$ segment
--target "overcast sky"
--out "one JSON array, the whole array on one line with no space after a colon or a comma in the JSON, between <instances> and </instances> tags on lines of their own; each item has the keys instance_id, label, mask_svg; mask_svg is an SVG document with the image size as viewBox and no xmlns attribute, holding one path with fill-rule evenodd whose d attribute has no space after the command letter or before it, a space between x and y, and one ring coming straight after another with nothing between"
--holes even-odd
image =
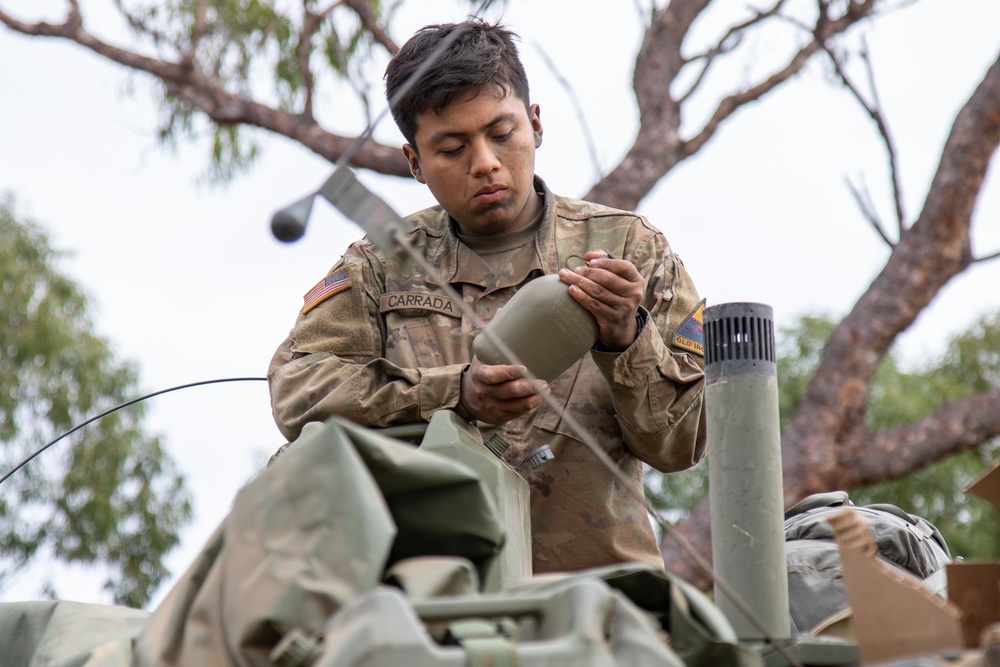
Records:
<instances>
[{"instance_id":1,"label":"overcast sky","mask_svg":"<svg viewBox=\"0 0 1000 667\"><path fill-rule=\"evenodd\" d=\"M20 216L33 218L49 231L55 246L72 254L61 265L94 299L96 327L122 357L138 362L144 392L219 377L263 376L274 348L286 336L307 291L362 232L327 207L318 206L304 240L287 246L270 238L270 213L315 189L329 174L332 166L287 139L262 137L265 153L248 174L223 187L203 184L209 155L206 139L165 150L155 139L156 112L145 81L73 45L0 32L0 190L14 194ZM710 304L743 301L770 304L780 327L807 313L845 314L884 264L888 250L856 210L844 180L865 178L885 219L891 219L885 158L873 127L844 91L831 86L825 68L814 64L786 88L739 113L698 156L676 169L638 209L666 233ZM523 36L522 51L546 133L536 169L557 193L580 196L596 180L584 136L567 93L539 55L542 47L579 96L604 172L615 166L631 142L637 122L630 82L641 26L634 2L556 2L509 0L504 21ZM1000 52L1000 3L995 0L926 0L864 30L871 48L882 103L899 149L907 215L916 218L954 116ZM161 435L195 492L195 518L168 563L177 576L184 570L227 510L237 489L283 441L271 419L266 386L261 382L193 389L157 398L150 405L150 429ZM913 363L941 351L944 339L999 305L1000 262L976 266L948 286L902 341L902 355ZM977 207L974 246L978 255L1000 250L1000 183L993 168ZM469 6L443 0L411 1L391 32L399 43L424 23L460 20ZM402 214L433 203L420 185L363 173L363 180ZM344 91L330 91L323 118L329 128L349 133L360 129ZM108 602L93 576L77 573L56 579L63 598ZM51 0L0 0L0 6L18 17L58 19L62 4ZM94 30L110 39L123 40L107 2L80 3ZM0 594L2 600L31 598L46 570L35 567ZM720 2L719 20L737 17L749 1ZM774 52L761 42L752 46L754 62L763 67ZM389 120L377 128L380 141L400 141ZM737 68L725 86L749 77ZM378 81L371 89L381 111Z\"/></svg>"}]
</instances>

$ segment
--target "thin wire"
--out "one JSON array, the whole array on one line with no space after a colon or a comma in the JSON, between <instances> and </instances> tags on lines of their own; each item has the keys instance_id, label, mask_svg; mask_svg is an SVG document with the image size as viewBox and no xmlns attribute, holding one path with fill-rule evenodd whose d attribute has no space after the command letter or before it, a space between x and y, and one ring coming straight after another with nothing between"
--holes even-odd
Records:
<instances>
[{"instance_id":1,"label":"thin wire","mask_svg":"<svg viewBox=\"0 0 1000 667\"><path fill-rule=\"evenodd\" d=\"M120 404L88 419L70 429L32 453L0 478L0 485L29 462L55 444L87 425L119 410L150 398L182 389L211 384L248 381L267 381L262 377L242 377L240 378L226 378L202 381L179 385L147 394Z\"/></svg>"}]
</instances>

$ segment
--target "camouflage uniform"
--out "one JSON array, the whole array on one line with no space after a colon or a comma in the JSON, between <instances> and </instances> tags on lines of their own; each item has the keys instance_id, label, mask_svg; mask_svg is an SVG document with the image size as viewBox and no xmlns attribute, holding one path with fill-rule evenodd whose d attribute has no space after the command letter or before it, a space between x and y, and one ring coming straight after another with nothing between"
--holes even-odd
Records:
<instances>
[{"instance_id":1,"label":"camouflage uniform","mask_svg":"<svg viewBox=\"0 0 1000 667\"><path fill-rule=\"evenodd\" d=\"M547 403L501 426L479 425L485 438L498 431L511 445L505 456L515 466L540 445L549 443L556 458L534 471L521 470L531 489L534 572L572 570L625 561L641 561L664 567L644 506L633 494L642 494L642 460L665 473L694 465L704 455L703 368L700 345L701 303L687 272L662 235L639 215L553 195L537 177L536 189L544 192L544 210L532 252L523 251L504 273L495 273L457 238L446 213L437 206L412 215L409 240L484 323L528 280L564 267L568 256L601 249L632 262L647 281L643 305L649 322L632 345L622 353L593 351L549 384L551 391L632 482L626 489ZM335 414L375 427L428 420L436 410L458 406L461 375L471 360L471 345L479 329L401 249L388 258L365 239L352 244L317 292L312 292L288 339L277 349L268 371L274 415L281 432L291 440L307 422L324 420Z\"/></svg>"}]
</instances>

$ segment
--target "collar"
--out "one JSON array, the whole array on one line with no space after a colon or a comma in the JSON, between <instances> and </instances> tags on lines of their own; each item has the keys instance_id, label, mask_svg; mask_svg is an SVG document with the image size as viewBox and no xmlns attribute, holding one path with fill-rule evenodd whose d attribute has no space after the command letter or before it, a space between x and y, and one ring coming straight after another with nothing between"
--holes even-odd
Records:
<instances>
[{"instance_id":1,"label":"collar","mask_svg":"<svg viewBox=\"0 0 1000 667\"><path fill-rule=\"evenodd\" d=\"M522 284L529 279L555 271L558 264L554 239L555 226L554 222L555 214L554 196L539 176L534 176L534 189L543 194L543 208L540 223L534 237L533 252L524 252L518 258L510 273L503 276L494 275L484 261L460 241L454 231L454 224L448 217L444 232L448 258L441 268L443 276L448 276L449 283L468 283L480 286L488 292Z\"/></svg>"}]
</instances>

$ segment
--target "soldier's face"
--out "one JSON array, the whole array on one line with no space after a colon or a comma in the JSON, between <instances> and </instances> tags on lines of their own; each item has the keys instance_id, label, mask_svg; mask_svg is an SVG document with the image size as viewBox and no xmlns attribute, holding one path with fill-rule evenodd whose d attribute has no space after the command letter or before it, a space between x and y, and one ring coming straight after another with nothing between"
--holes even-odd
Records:
<instances>
[{"instance_id":1,"label":"soldier's face","mask_svg":"<svg viewBox=\"0 0 1000 667\"><path fill-rule=\"evenodd\" d=\"M542 201L533 188L534 160L535 150L542 140L538 105L526 109L522 100L498 87L484 89L473 97L457 99L439 112L428 111L418 115L414 146L407 144L402 148L415 178L426 185L440 204L458 223L462 232L480 235L500 234L518 228L531 221L541 209Z\"/></svg>"}]
</instances>

